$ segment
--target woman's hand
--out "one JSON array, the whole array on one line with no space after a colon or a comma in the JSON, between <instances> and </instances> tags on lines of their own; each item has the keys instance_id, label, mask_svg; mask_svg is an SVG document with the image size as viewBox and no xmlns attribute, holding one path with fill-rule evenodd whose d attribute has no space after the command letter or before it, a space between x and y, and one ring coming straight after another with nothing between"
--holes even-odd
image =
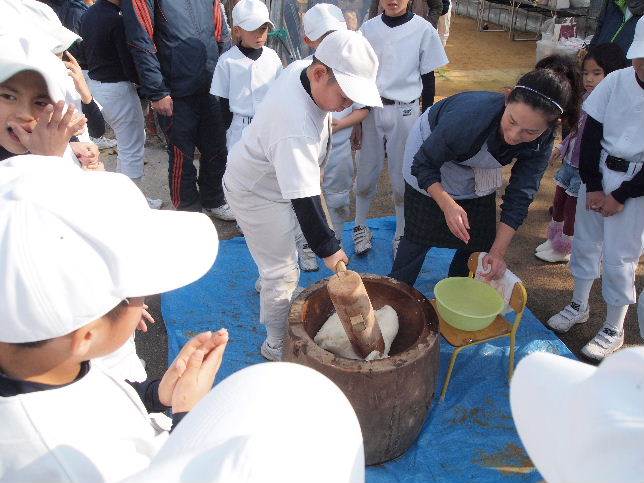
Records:
<instances>
[{"instance_id":1,"label":"woman's hand","mask_svg":"<svg viewBox=\"0 0 644 483\"><path fill-rule=\"evenodd\" d=\"M620 203L610 194L605 196L603 206L602 204L601 212L602 216L607 217L612 216L624 210L624 205Z\"/></svg>"},{"instance_id":2,"label":"woman's hand","mask_svg":"<svg viewBox=\"0 0 644 483\"><path fill-rule=\"evenodd\" d=\"M465 243L468 243L470 239L469 231L470 227L466 211L454 200L450 196L450 201L441 206L443 212L448 226L452 234L461 240Z\"/></svg>"},{"instance_id":3,"label":"woman's hand","mask_svg":"<svg viewBox=\"0 0 644 483\"><path fill-rule=\"evenodd\" d=\"M483 277L485 280L490 281L499 279L503 277L507 268L507 264L502 256L492 251L485 255L482 261L482 266L485 271Z\"/></svg>"},{"instance_id":4,"label":"woman's hand","mask_svg":"<svg viewBox=\"0 0 644 483\"><path fill-rule=\"evenodd\" d=\"M586 192L586 209L598 212L601 212L606 198L605 194L601 191L597 191L593 192Z\"/></svg>"},{"instance_id":5,"label":"woman's hand","mask_svg":"<svg viewBox=\"0 0 644 483\"><path fill-rule=\"evenodd\" d=\"M76 90L80 94L83 104L89 104L93 98L90 90L83 75L81 68L79 64L72 54L66 51L65 54L69 60L67 61L63 61L68 70L68 75L72 76Z\"/></svg>"}]
</instances>

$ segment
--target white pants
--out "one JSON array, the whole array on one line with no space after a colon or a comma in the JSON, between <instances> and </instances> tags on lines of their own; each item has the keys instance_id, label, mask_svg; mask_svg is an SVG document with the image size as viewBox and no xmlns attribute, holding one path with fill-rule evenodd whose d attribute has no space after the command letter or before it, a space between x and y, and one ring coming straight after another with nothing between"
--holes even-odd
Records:
<instances>
[{"instance_id":1,"label":"white pants","mask_svg":"<svg viewBox=\"0 0 644 483\"><path fill-rule=\"evenodd\" d=\"M242 134L244 130L250 123L252 119L251 117L243 116L234 113L231 124L226 133L226 144L228 151L241 139Z\"/></svg>"},{"instance_id":2,"label":"white pants","mask_svg":"<svg viewBox=\"0 0 644 483\"><path fill-rule=\"evenodd\" d=\"M102 113L105 120L113 129L116 137L118 147L117 166L117 171L133 179L142 177L144 173L145 121L140 101L133 83L127 82L105 83L90 79L90 88L93 95L103 108Z\"/></svg>"},{"instance_id":3,"label":"white pants","mask_svg":"<svg viewBox=\"0 0 644 483\"><path fill-rule=\"evenodd\" d=\"M396 215L396 236L400 236L404 231L404 191L403 166L404 150L407 137L420 113L419 103L417 99L411 103L396 103L392 105L387 105L382 108L373 108L363 122L363 130L362 147L357 157L356 190L356 224L361 225L365 224L370 205L378 189L378 180L384 164L385 154L387 158Z\"/></svg>"},{"instance_id":4,"label":"white pants","mask_svg":"<svg viewBox=\"0 0 644 483\"><path fill-rule=\"evenodd\" d=\"M576 278L586 280L593 280L600 277L602 258L603 260L602 293L607 305L622 306L636 303L635 282L635 274L644 241L644 197L628 199L622 212L609 217L604 217L600 214L586 209L586 186L582 184L578 197L573 248L570 266L572 275ZM628 179L626 173L619 173L624 179Z\"/></svg>"},{"instance_id":5,"label":"white pants","mask_svg":"<svg viewBox=\"0 0 644 483\"><path fill-rule=\"evenodd\" d=\"M341 240L344 222L350 214L350 193L353 186L354 172L354 163L351 148L351 128L347 128L333 134L331 151L323 172L322 188L333 227L337 238Z\"/></svg>"},{"instance_id":6,"label":"white pants","mask_svg":"<svg viewBox=\"0 0 644 483\"><path fill-rule=\"evenodd\" d=\"M255 482L304 483L364 483L365 477L363 442L359 423L352 406L339 388L319 372L304 366L291 363L273 362L254 365L235 373L217 385L185 416L153 459L149 467L125 481L138 483L177 482L230 483Z\"/></svg>"},{"instance_id":7,"label":"white pants","mask_svg":"<svg viewBox=\"0 0 644 483\"><path fill-rule=\"evenodd\" d=\"M439 17L438 24L438 31L443 47L445 47L449 36L450 30L451 19L452 9L452 5L450 2L450 6L447 13Z\"/></svg>"},{"instance_id":8,"label":"white pants","mask_svg":"<svg viewBox=\"0 0 644 483\"><path fill-rule=\"evenodd\" d=\"M261 280L260 303L260 322L266 326L269 333L274 336L284 338L286 331L291 299L298 282L300 273L295 239L296 231L296 218L290 202L276 202L267 200L247 191L230 190L224 182L224 193L229 204L243 233L250 252L258 268Z\"/></svg>"}]
</instances>

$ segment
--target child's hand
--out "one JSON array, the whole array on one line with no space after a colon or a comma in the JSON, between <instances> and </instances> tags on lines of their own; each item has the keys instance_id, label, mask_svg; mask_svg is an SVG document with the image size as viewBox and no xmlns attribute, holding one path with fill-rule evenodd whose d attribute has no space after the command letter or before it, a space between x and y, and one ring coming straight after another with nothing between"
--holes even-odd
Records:
<instances>
[{"instance_id":1,"label":"child's hand","mask_svg":"<svg viewBox=\"0 0 644 483\"><path fill-rule=\"evenodd\" d=\"M555 164L555 163L561 156L561 152L559 148L560 147L555 147L552 152L549 162L549 163L551 166Z\"/></svg>"},{"instance_id":2,"label":"child's hand","mask_svg":"<svg viewBox=\"0 0 644 483\"><path fill-rule=\"evenodd\" d=\"M352 150L356 151L361 149L362 145L362 123L357 123L359 124L354 125L352 130L351 137L351 146Z\"/></svg>"},{"instance_id":3,"label":"child's hand","mask_svg":"<svg viewBox=\"0 0 644 483\"><path fill-rule=\"evenodd\" d=\"M605 196L603 205L601 211L602 216L607 217L614 215L624 210L624 205L619 202L610 194Z\"/></svg>"},{"instance_id":4,"label":"child's hand","mask_svg":"<svg viewBox=\"0 0 644 483\"><path fill-rule=\"evenodd\" d=\"M601 191L594 192L586 192L586 210L592 210L600 213L602 209L605 202L605 194Z\"/></svg>"},{"instance_id":5,"label":"child's hand","mask_svg":"<svg viewBox=\"0 0 644 483\"><path fill-rule=\"evenodd\" d=\"M70 53L66 51L65 54L69 60L67 61L63 61L68 70L68 75L72 76L76 90L80 94L82 102L85 104L89 104L92 100L92 95L83 75L81 68L76 59Z\"/></svg>"},{"instance_id":6,"label":"child's hand","mask_svg":"<svg viewBox=\"0 0 644 483\"><path fill-rule=\"evenodd\" d=\"M86 170L100 171L104 171L104 166L100 159L100 152L98 148L94 143L88 142L73 142L69 145L81 164L81 167Z\"/></svg>"},{"instance_id":7,"label":"child's hand","mask_svg":"<svg viewBox=\"0 0 644 483\"><path fill-rule=\"evenodd\" d=\"M136 329L145 332L148 330L147 323L153 324L157 322L155 320L152 316L147 310L148 306L144 304L143 307L141 320L139 322Z\"/></svg>"},{"instance_id":8,"label":"child's hand","mask_svg":"<svg viewBox=\"0 0 644 483\"><path fill-rule=\"evenodd\" d=\"M331 125L332 129L332 133L336 133L348 127L348 126L344 120L345 119L341 119L335 120L337 119L332 119Z\"/></svg>"},{"instance_id":9,"label":"child's hand","mask_svg":"<svg viewBox=\"0 0 644 483\"><path fill-rule=\"evenodd\" d=\"M216 332L204 332L192 338L181 350L162 378L158 389L160 402L167 406L172 406L174 412L187 412L209 391L221 362L228 339L228 333L226 329L221 329Z\"/></svg>"},{"instance_id":10,"label":"child's hand","mask_svg":"<svg viewBox=\"0 0 644 483\"><path fill-rule=\"evenodd\" d=\"M342 248L332 255L323 259L326 265L331 271L335 272L336 266L339 261L343 261L346 266L349 262L349 260Z\"/></svg>"},{"instance_id":11,"label":"child's hand","mask_svg":"<svg viewBox=\"0 0 644 483\"><path fill-rule=\"evenodd\" d=\"M73 104L69 106L63 115L65 103L60 101L53 106L51 105L46 106L38 117L36 125L32 132L26 131L22 126L15 122L9 120L8 124L23 146L32 154L51 156L62 156L66 149L72 136L86 125L86 120L84 116L74 116L76 110Z\"/></svg>"}]
</instances>

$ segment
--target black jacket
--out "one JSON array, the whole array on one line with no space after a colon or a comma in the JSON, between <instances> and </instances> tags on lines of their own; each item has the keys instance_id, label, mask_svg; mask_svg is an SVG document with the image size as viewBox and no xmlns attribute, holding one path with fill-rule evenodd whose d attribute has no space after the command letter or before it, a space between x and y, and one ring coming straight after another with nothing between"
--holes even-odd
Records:
<instances>
[{"instance_id":1,"label":"black jacket","mask_svg":"<svg viewBox=\"0 0 644 483\"><path fill-rule=\"evenodd\" d=\"M440 167L446 162L461 163L472 157L487 143L488 150L502 166L513 164L509 183L502 198L500 221L516 230L524 221L530 205L539 189L541 179L548 165L554 138L553 129L548 129L540 137L533 141L512 146L505 143L499 133L500 122L505 106L504 94L488 92L464 92L447 98L432 106L428 115L431 133L414 157L411 173L417 178L420 188L425 190L434 183L441 181Z\"/></svg>"},{"instance_id":2,"label":"black jacket","mask_svg":"<svg viewBox=\"0 0 644 483\"><path fill-rule=\"evenodd\" d=\"M221 53L231 47L230 31L224 14L222 12L221 37L220 43L215 39L214 5L213 0L123 0L121 6L125 26L126 38L136 65L141 83L139 92L142 97L157 101L166 96L181 97L203 92L208 92L215 66Z\"/></svg>"}]
</instances>

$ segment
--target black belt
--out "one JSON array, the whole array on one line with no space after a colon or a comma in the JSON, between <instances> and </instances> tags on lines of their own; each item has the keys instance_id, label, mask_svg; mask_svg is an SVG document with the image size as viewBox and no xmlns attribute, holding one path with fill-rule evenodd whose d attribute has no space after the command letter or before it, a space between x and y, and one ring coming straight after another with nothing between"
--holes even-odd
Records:
<instances>
[{"instance_id":1,"label":"black belt","mask_svg":"<svg viewBox=\"0 0 644 483\"><path fill-rule=\"evenodd\" d=\"M630 162L625 160L624 159L609 155L606 159L605 163L607 168L613 171L624 172L628 172L630 164Z\"/></svg>"},{"instance_id":2,"label":"black belt","mask_svg":"<svg viewBox=\"0 0 644 483\"><path fill-rule=\"evenodd\" d=\"M393 100L387 98L381 97L382 104L385 105L393 105L397 102Z\"/></svg>"}]
</instances>

